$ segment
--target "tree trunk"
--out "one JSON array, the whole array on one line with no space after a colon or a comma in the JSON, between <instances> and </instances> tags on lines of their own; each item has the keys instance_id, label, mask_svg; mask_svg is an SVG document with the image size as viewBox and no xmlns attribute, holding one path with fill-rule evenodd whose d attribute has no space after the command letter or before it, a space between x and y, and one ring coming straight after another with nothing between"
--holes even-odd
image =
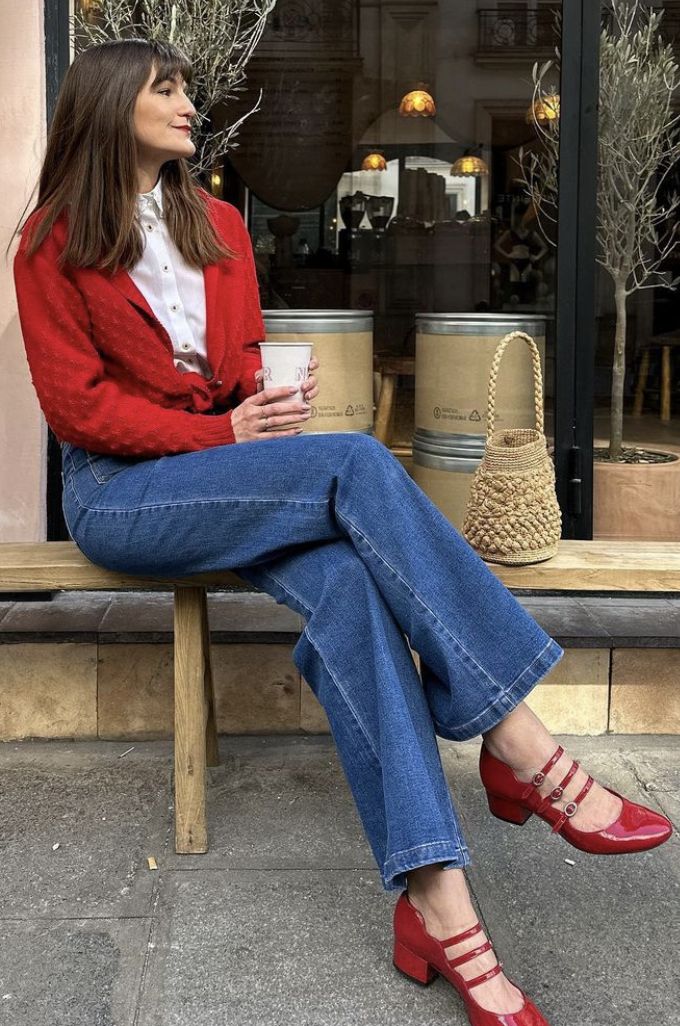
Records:
<instances>
[{"instance_id":1,"label":"tree trunk","mask_svg":"<svg viewBox=\"0 0 680 1026\"><path fill-rule=\"evenodd\" d=\"M627 297L625 287L625 278L619 278L615 283L616 323L614 356L612 370L612 381L610 423L610 460L620 460L623 440L623 405L624 397L626 338L627 318Z\"/></svg>"}]
</instances>

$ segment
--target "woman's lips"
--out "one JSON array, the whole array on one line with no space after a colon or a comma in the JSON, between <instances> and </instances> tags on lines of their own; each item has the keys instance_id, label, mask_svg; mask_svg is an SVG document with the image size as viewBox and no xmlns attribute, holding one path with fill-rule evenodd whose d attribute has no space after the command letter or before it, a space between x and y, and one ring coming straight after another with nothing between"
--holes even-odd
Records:
<instances>
[{"instance_id":1,"label":"woman's lips","mask_svg":"<svg viewBox=\"0 0 680 1026\"><path fill-rule=\"evenodd\" d=\"M185 134L190 134L191 132L191 128L187 126L173 126L175 129L187 133Z\"/></svg>"}]
</instances>

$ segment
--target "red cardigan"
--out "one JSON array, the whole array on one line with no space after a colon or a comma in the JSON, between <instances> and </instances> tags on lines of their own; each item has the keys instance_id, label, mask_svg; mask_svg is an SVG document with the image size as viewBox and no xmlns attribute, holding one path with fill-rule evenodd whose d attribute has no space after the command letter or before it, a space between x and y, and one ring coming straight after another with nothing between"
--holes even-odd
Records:
<instances>
[{"instance_id":1,"label":"red cardigan","mask_svg":"<svg viewBox=\"0 0 680 1026\"><path fill-rule=\"evenodd\" d=\"M195 372L181 372L175 367L172 341L126 270L111 274L91 268L58 267L57 258L66 243L66 214L62 215L32 258L26 256L27 233L39 210L28 219L13 265L20 322L31 376L45 419L58 439L98 453L153 457L196 450L235 442L230 412L202 417L186 411L204 411L214 405L232 408L257 391L254 373L262 365L257 343L265 338L250 237L238 209L203 192L210 218L220 236L240 256L204 267L206 302L206 347L214 377L210 380Z\"/></svg>"}]
</instances>

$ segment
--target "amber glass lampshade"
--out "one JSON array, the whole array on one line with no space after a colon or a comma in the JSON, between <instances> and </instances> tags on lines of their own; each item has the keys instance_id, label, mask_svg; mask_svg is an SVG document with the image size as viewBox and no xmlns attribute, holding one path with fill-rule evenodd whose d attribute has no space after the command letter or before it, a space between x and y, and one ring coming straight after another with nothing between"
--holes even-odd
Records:
<instances>
[{"instance_id":1,"label":"amber glass lampshade","mask_svg":"<svg viewBox=\"0 0 680 1026\"><path fill-rule=\"evenodd\" d=\"M385 171L387 168L387 163L385 157L379 153L373 152L365 157L362 163L362 170L366 170Z\"/></svg>"},{"instance_id":2,"label":"amber glass lampshade","mask_svg":"<svg viewBox=\"0 0 680 1026\"><path fill-rule=\"evenodd\" d=\"M453 176L471 176L478 177L488 175L489 171L488 167L482 158L467 152L463 156L457 159L452 166L450 173Z\"/></svg>"},{"instance_id":3,"label":"amber glass lampshade","mask_svg":"<svg viewBox=\"0 0 680 1026\"><path fill-rule=\"evenodd\" d=\"M407 93L402 99L399 108L399 115L407 117L432 117L436 112L436 106L433 98L430 93L423 88L418 88Z\"/></svg>"},{"instance_id":4,"label":"amber glass lampshade","mask_svg":"<svg viewBox=\"0 0 680 1026\"><path fill-rule=\"evenodd\" d=\"M529 125L535 122L544 125L559 119L560 113L560 96L557 94L550 94L542 97L535 101L529 108L526 114L526 121Z\"/></svg>"}]
</instances>

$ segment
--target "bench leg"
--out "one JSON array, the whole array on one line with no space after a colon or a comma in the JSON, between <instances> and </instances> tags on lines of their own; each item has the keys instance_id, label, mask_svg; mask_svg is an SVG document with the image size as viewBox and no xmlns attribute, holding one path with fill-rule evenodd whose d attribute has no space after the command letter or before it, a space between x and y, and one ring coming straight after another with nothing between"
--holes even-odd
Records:
<instances>
[{"instance_id":1,"label":"bench leg","mask_svg":"<svg viewBox=\"0 0 680 1026\"><path fill-rule=\"evenodd\" d=\"M206 812L206 714L205 691L205 637L203 623L204 588L177 586L174 591L175 724L174 752L175 772L175 849L177 853L201 853L208 851Z\"/></svg>"},{"instance_id":2,"label":"bench leg","mask_svg":"<svg viewBox=\"0 0 680 1026\"><path fill-rule=\"evenodd\" d=\"M211 664L211 651L207 596L206 588L201 588L201 601L202 611L201 615L204 641L204 684L206 711L206 758L208 766L216 766L220 764L216 719L214 689Z\"/></svg>"}]
</instances>

